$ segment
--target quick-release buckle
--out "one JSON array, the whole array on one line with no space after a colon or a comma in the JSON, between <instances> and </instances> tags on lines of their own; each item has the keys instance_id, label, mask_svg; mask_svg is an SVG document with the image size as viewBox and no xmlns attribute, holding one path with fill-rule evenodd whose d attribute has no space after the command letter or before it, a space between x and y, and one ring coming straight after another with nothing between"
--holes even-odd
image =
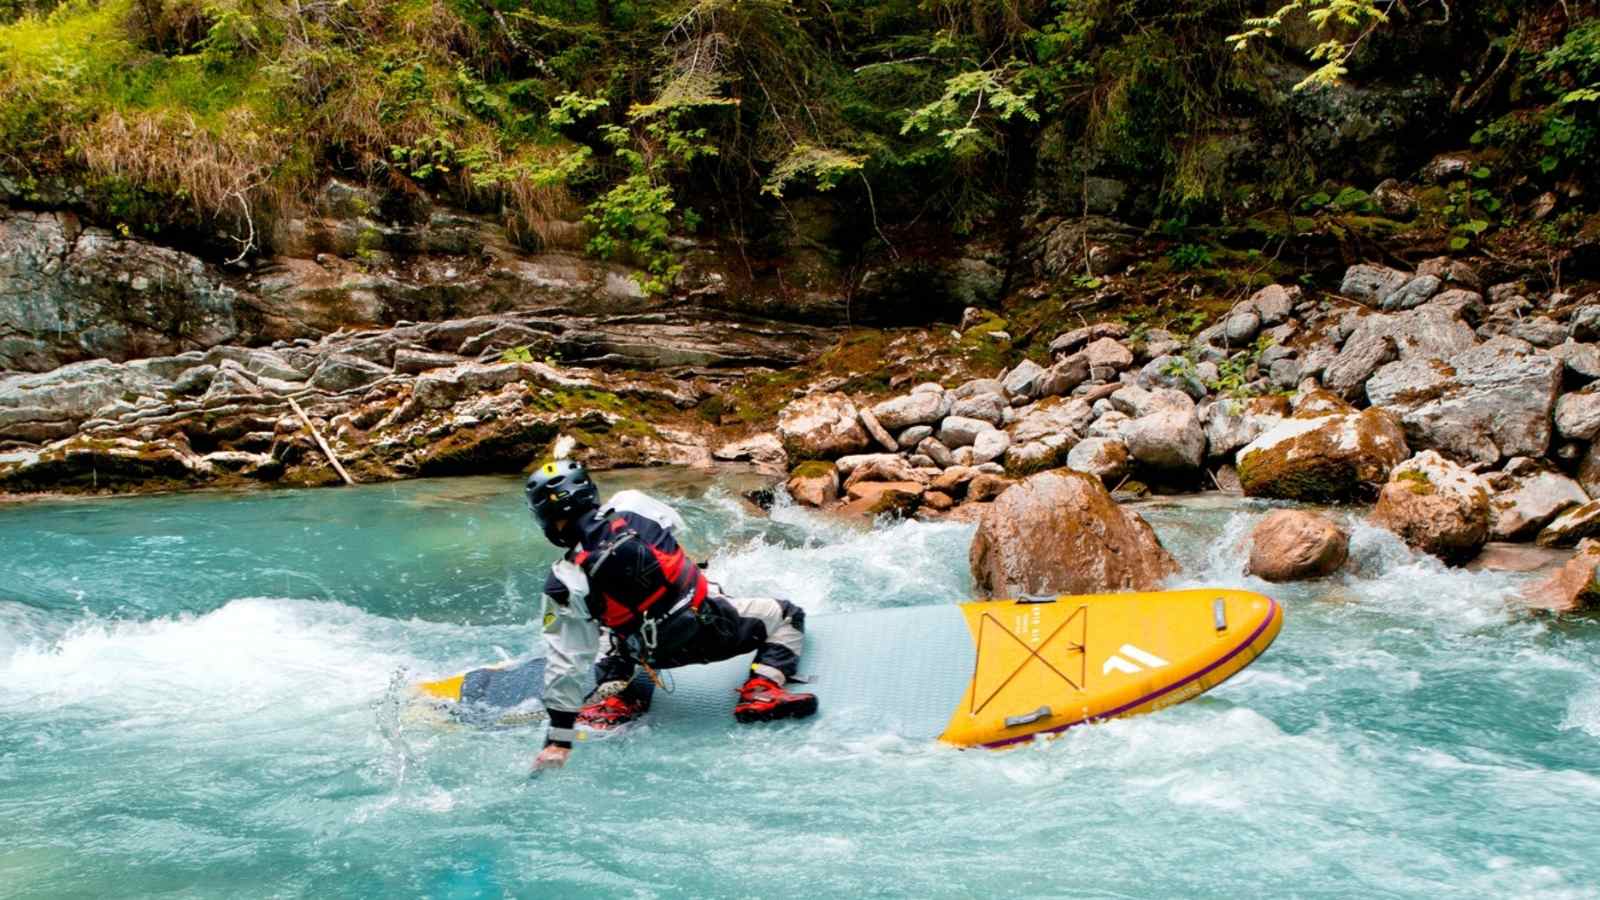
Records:
<instances>
[{"instance_id":1,"label":"quick-release buckle","mask_svg":"<svg viewBox=\"0 0 1600 900\"><path fill-rule=\"evenodd\" d=\"M650 651L654 651L657 646L657 619L646 617L640 629L640 636L645 648Z\"/></svg>"}]
</instances>

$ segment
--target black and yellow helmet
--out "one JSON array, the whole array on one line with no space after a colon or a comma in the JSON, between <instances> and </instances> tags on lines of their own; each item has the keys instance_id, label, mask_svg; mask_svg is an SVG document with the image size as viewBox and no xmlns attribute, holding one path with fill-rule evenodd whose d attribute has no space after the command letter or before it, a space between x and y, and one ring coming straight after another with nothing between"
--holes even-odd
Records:
<instances>
[{"instance_id":1,"label":"black and yellow helmet","mask_svg":"<svg viewBox=\"0 0 1600 900\"><path fill-rule=\"evenodd\" d=\"M555 545L565 547L573 546L574 531L570 526L578 517L599 508L599 495L597 487L582 464L571 460L561 459L546 463L533 472L526 482L525 491L529 507L545 535ZM557 523L565 521L568 526L565 530L557 528Z\"/></svg>"}]
</instances>

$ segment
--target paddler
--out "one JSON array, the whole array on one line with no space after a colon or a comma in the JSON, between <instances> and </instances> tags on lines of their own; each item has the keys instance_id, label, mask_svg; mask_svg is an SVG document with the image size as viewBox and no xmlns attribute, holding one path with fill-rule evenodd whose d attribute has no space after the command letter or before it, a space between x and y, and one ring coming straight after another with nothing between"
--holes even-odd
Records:
<instances>
[{"instance_id":1,"label":"paddler","mask_svg":"<svg viewBox=\"0 0 1600 900\"><path fill-rule=\"evenodd\" d=\"M526 482L527 501L547 540L566 552L551 568L544 589L543 633L547 649L544 701L550 721L544 747L534 762L534 770L560 767L568 760L578 724L593 730L615 729L648 711L657 670L718 661L754 651L755 656L733 712L737 721L750 722L809 716L817 710L815 695L785 691L786 682L796 674L803 643L804 610L787 601L765 597L730 598L713 588L674 538L685 527L682 518L669 506L636 490L620 491L602 507L597 487L582 464L563 458L541 466ZM598 654L594 667L596 689L585 699L582 686L586 670Z\"/></svg>"}]
</instances>

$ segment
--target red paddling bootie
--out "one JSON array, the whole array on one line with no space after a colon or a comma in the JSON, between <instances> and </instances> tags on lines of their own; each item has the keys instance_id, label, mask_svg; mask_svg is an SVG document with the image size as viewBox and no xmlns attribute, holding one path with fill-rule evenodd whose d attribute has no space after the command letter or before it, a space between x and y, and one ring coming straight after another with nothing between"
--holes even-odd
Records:
<instances>
[{"instance_id":1,"label":"red paddling bootie","mask_svg":"<svg viewBox=\"0 0 1600 900\"><path fill-rule=\"evenodd\" d=\"M596 731L602 731L617 728L636 719L644 713L645 707L640 703L630 701L620 696L611 696L584 707L579 711L576 722L577 726Z\"/></svg>"},{"instance_id":2,"label":"red paddling bootie","mask_svg":"<svg viewBox=\"0 0 1600 900\"><path fill-rule=\"evenodd\" d=\"M759 675L752 675L739 691L740 701L734 708L734 717L740 722L767 721L786 718L803 718L814 714L817 709L817 698L811 693L789 693L769 678Z\"/></svg>"}]
</instances>

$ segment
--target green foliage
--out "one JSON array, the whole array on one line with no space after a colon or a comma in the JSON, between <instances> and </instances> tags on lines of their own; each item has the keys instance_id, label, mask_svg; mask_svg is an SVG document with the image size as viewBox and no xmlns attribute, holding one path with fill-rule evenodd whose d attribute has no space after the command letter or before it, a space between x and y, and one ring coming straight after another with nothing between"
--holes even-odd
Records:
<instances>
[{"instance_id":1,"label":"green foliage","mask_svg":"<svg viewBox=\"0 0 1600 900\"><path fill-rule=\"evenodd\" d=\"M999 69L980 69L961 73L946 80L943 94L937 99L911 112L901 129L901 134L931 131L936 128L943 147L958 158L972 157L996 150L993 124L1007 122L1015 116L1036 124L1041 117L1033 107L1035 92L1018 92L1013 89L1018 67L1007 67Z\"/></svg>"},{"instance_id":2,"label":"green foliage","mask_svg":"<svg viewBox=\"0 0 1600 900\"><path fill-rule=\"evenodd\" d=\"M1591 19L1572 28L1559 43L1542 54L1531 66L1531 77L1550 102L1539 109L1515 111L1491 121L1472 135L1475 143L1508 149L1517 160L1532 163L1545 176L1560 176L1574 171L1591 170L1600 162L1600 19Z\"/></svg>"},{"instance_id":3,"label":"green foliage","mask_svg":"<svg viewBox=\"0 0 1600 900\"><path fill-rule=\"evenodd\" d=\"M1448 200L1438 211L1441 225L1452 233L1447 244L1452 251L1466 250L1475 240L1494 228L1493 217L1501 211L1503 204L1487 184L1493 172L1484 166L1470 173L1471 180L1463 179L1450 182L1446 187Z\"/></svg>"},{"instance_id":4,"label":"green foliage","mask_svg":"<svg viewBox=\"0 0 1600 900\"><path fill-rule=\"evenodd\" d=\"M457 148L449 138L438 136L421 136L409 147L396 145L390 147L390 155L395 165L412 178L421 181L427 181L438 175L448 175L456 164Z\"/></svg>"},{"instance_id":5,"label":"green foliage","mask_svg":"<svg viewBox=\"0 0 1600 900\"><path fill-rule=\"evenodd\" d=\"M1311 48L1308 54L1310 61L1320 64L1294 87L1297 91L1310 87L1335 85L1348 71L1346 63L1356 47L1378 27L1388 22L1387 9L1394 4L1373 0L1290 0L1269 16L1244 20L1245 30L1226 39L1237 51L1245 51L1253 42L1281 33L1288 16L1303 14L1316 29L1333 35Z\"/></svg>"},{"instance_id":6,"label":"green foliage","mask_svg":"<svg viewBox=\"0 0 1600 900\"><path fill-rule=\"evenodd\" d=\"M501 353L500 360L506 363L533 363L535 359L529 346L521 345L508 348Z\"/></svg>"},{"instance_id":7,"label":"green foliage","mask_svg":"<svg viewBox=\"0 0 1600 900\"><path fill-rule=\"evenodd\" d=\"M1240 184L1242 121L1264 113L1262 84L1233 47L1256 46L1302 15L1327 39L1312 54L1322 83L1340 77L1352 51L1397 8L1384 0L1276 0L1242 29L1239 0L1046 0L1028 4L942 0L639 0L630 4L452 0L0 0L0 167L15 184L39 185L52 175L85 186L90 208L137 231L217 238L232 256L249 233L273 234L272 217L294 215L328 173L362 177L392 200L427 195L477 210L498 210L519 241L576 248L642 266L649 291L665 292L681 267L673 248L707 216L754 247L779 239L796 198L829 191L862 216L843 230L866 244L902 225L979 234L1017 220L1041 188L1067 196L1091 174L1132 184L1122 210L1162 220L1161 233L1182 242L1191 221L1210 222L1252 196L1291 199L1310 187L1291 145L1281 178L1254 172ZM1551 180L1599 170L1600 28L1589 19L1539 53L1521 52L1515 85L1544 106L1486 120L1482 141L1516 148L1504 164L1542 167ZM1302 213L1371 214L1371 198L1352 186L1296 200ZM1448 226L1470 240L1475 222L1497 222L1470 187ZM1212 249L1185 243L1168 258L1173 270L1210 268Z\"/></svg>"},{"instance_id":8,"label":"green foliage","mask_svg":"<svg viewBox=\"0 0 1600 900\"><path fill-rule=\"evenodd\" d=\"M1179 244L1167 252L1166 257L1173 271L1187 271L1209 267L1213 264L1213 257L1209 248L1200 244Z\"/></svg>"},{"instance_id":9,"label":"green foliage","mask_svg":"<svg viewBox=\"0 0 1600 900\"><path fill-rule=\"evenodd\" d=\"M589 97L577 92L567 92L557 97L547 114L547 121L553 126L559 127L574 125L580 121L591 117L603 110L609 105L609 101L602 97Z\"/></svg>"},{"instance_id":10,"label":"green foliage","mask_svg":"<svg viewBox=\"0 0 1600 900\"><path fill-rule=\"evenodd\" d=\"M1364 214L1376 213L1378 209L1368 192L1351 186L1346 186L1339 190L1338 195L1331 195L1324 191L1319 191L1302 198L1297 205L1301 212L1314 212L1324 210L1339 212L1354 212Z\"/></svg>"},{"instance_id":11,"label":"green foliage","mask_svg":"<svg viewBox=\"0 0 1600 900\"><path fill-rule=\"evenodd\" d=\"M775 167L762 186L763 193L780 199L787 184L808 177L820 193L831 190L847 175L862 171L866 156L853 155L808 144L798 144Z\"/></svg>"}]
</instances>

